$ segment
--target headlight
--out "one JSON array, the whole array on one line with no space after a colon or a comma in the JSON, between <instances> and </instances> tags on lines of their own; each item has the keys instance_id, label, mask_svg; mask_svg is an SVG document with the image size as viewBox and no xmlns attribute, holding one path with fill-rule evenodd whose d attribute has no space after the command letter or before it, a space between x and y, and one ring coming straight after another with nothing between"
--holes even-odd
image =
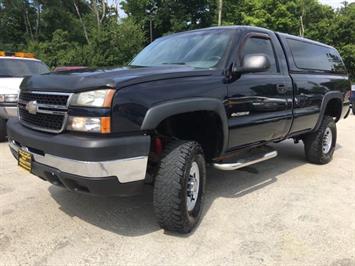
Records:
<instances>
[{"instance_id":1,"label":"headlight","mask_svg":"<svg viewBox=\"0 0 355 266\"><path fill-rule=\"evenodd\" d=\"M111 107L112 100L115 90L111 89L101 89L103 90L98 90L85 92L74 94L71 101L71 106L93 107Z\"/></svg>"},{"instance_id":2,"label":"headlight","mask_svg":"<svg viewBox=\"0 0 355 266\"><path fill-rule=\"evenodd\" d=\"M18 100L18 94L0 94L0 102L11 103L16 103Z\"/></svg>"},{"instance_id":3,"label":"headlight","mask_svg":"<svg viewBox=\"0 0 355 266\"><path fill-rule=\"evenodd\" d=\"M99 133L110 133L111 131L111 122L110 117L80 117L70 116L68 120L67 129L67 130L76 131L88 132Z\"/></svg>"}]
</instances>

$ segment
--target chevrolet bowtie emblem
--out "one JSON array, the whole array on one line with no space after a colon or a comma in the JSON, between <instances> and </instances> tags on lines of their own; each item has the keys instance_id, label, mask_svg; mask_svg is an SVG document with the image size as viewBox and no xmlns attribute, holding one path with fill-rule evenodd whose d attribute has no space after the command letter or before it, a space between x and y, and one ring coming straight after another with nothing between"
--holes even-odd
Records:
<instances>
[{"instance_id":1,"label":"chevrolet bowtie emblem","mask_svg":"<svg viewBox=\"0 0 355 266\"><path fill-rule=\"evenodd\" d=\"M37 101L31 101L27 103L25 108L26 108L27 111L31 114L36 114L38 110L38 106Z\"/></svg>"}]
</instances>

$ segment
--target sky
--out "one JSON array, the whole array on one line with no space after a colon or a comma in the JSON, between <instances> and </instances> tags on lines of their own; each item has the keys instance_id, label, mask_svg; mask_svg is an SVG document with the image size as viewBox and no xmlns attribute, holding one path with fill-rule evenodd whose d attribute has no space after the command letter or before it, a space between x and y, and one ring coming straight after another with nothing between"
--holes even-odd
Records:
<instances>
[{"instance_id":1,"label":"sky","mask_svg":"<svg viewBox=\"0 0 355 266\"><path fill-rule=\"evenodd\" d=\"M333 8L337 8L340 7L342 2L344 2L344 0L321 0L319 1L323 4L326 4L332 6ZM346 1L350 3L355 2L355 0L351 0L349 1L350 0Z\"/></svg>"},{"instance_id":2,"label":"sky","mask_svg":"<svg viewBox=\"0 0 355 266\"><path fill-rule=\"evenodd\" d=\"M323 4L325 4L329 5L334 8L338 8L342 5L340 4L345 0L318 0ZM121 17L125 17L125 14L123 10L121 9L119 10L120 14ZM348 0L346 1L350 3L355 2L355 0ZM113 3L115 1L113 0L108 0L109 3Z\"/></svg>"}]
</instances>

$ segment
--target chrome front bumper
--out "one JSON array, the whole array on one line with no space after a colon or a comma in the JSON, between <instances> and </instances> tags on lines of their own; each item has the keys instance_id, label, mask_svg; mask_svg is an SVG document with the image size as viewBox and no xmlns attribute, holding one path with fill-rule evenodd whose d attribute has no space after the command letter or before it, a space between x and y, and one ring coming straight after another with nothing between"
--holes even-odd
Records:
<instances>
[{"instance_id":1,"label":"chrome front bumper","mask_svg":"<svg viewBox=\"0 0 355 266\"><path fill-rule=\"evenodd\" d=\"M92 177L98 178L103 177L116 177L120 183L125 183L144 180L145 178L147 167L148 157L145 156L123 159L107 161L80 161L56 156L48 154L41 155L33 152L26 147L20 147L15 141L9 141L9 147L13 152L17 153L19 149L24 149L32 155L33 161L57 169L62 172L89 178Z\"/></svg>"},{"instance_id":2,"label":"chrome front bumper","mask_svg":"<svg viewBox=\"0 0 355 266\"><path fill-rule=\"evenodd\" d=\"M16 117L17 115L17 107L15 106L0 106L0 118L7 119L9 119L11 117Z\"/></svg>"}]
</instances>

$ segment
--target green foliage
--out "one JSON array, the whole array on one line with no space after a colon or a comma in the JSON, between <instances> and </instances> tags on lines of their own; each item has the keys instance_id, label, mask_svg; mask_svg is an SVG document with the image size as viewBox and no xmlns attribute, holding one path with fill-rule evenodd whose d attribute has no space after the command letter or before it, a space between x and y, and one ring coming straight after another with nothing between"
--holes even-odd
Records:
<instances>
[{"instance_id":1,"label":"green foliage","mask_svg":"<svg viewBox=\"0 0 355 266\"><path fill-rule=\"evenodd\" d=\"M0 46L5 47L10 47L14 46L14 48L22 48L26 41L30 36L29 30L26 26L25 19L34 15L34 9L29 5L27 1L18 0L8 1L4 1L0 0Z\"/></svg>"},{"instance_id":2,"label":"green foliage","mask_svg":"<svg viewBox=\"0 0 355 266\"><path fill-rule=\"evenodd\" d=\"M143 47L144 41L144 34L132 20L128 19L120 24L113 20L109 21L100 31L97 30L92 33L94 37L89 45L85 45L83 50L88 53L84 56L87 60L87 65L98 66L107 66L127 64L139 50Z\"/></svg>"},{"instance_id":3,"label":"green foliage","mask_svg":"<svg viewBox=\"0 0 355 266\"><path fill-rule=\"evenodd\" d=\"M63 0L50 1L52 0L33 1L19 0L12 1L0 0L0 50L8 50L12 51L23 50L34 52L36 56L52 67L67 65L104 66L123 65L128 63L132 58L145 44L144 34L139 25L129 18L118 20L117 14L105 1Z\"/></svg>"},{"instance_id":4,"label":"green foliage","mask_svg":"<svg viewBox=\"0 0 355 266\"><path fill-rule=\"evenodd\" d=\"M0 50L29 50L35 52L37 56L51 66L66 65L106 66L126 64L149 40L152 34L153 39L169 33L217 25L217 5L219 0L122 0L121 6L129 18L122 19L118 17L118 10L111 4L119 0L0 0ZM255 25L295 35L304 34L305 37L323 42L336 47L342 56L351 76L355 78L354 56L355 50L355 3L350 4L345 2L340 9L334 10L329 6L323 5L317 0L223 0L222 19L223 25Z\"/></svg>"},{"instance_id":5,"label":"green foliage","mask_svg":"<svg viewBox=\"0 0 355 266\"><path fill-rule=\"evenodd\" d=\"M71 42L69 36L69 32L59 29L54 32L51 40L44 42L30 42L28 46L28 50L35 53L37 57L44 61L50 66L76 65L82 65L81 59L83 59L81 46L76 42Z\"/></svg>"},{"instance_id":6,"label":"green foliage","mask_svg":"<svg viewBox=\"0 0 355 266\"><path fill-rule=\"evenodd\" d=\"M335 13L333 21L329 25L329 32L327 36L330 44L336 47L339 51L346 65L350 75L354 81L355 79L355 3L347 4ZM321 36L318 37L321 39Z\"/></svg>"},{"instance_id":7,"label":"green foliage","mask_svg":"<svg viewBox=\"0 0 355 266\"><path fill-rule=\"evenodd\" d=\"M351 77L352 77L353 81L355 81L355 45L354 43L352 44L348 44L340 47L339 50L339 51L342 56L344 62L347 67L348 70Z\"/></svg>"},{"instance_id":8,"label":"green foliage","mask_svg":"<svg viewBox=\"0 0 355 266\"><path fill-rule=\"evenodd\" d=\"M90 34L92 38L89 44L84 44L77 42L71 40L70 34L66 31L59 29L54 32L51 40L46 42L30 42L28 47L29 51L34 52L38 57L51 66L77 65L94 66L111 66L127 64L138 51L142 48L144 41L143 33L129 18L119 25L116 21L112 20L102 26L100 30L94 29Z\"/></svg>"},{"instance_id":9,"label":"green foliage","mask_svg":"<svg viewBox=\"0 0 355 266\"><path fill-rule=\"evenodd\" d=\"M215 0L178 0L180 1L172 0L135 0L131 1L122 1L122 6L127 15L133 18L136 23L140 23L145 31L148 38L150 35L150 22L152 23L153 29L153 37L155 38L167 33L194 29L199 28L207 27L213 24L215 18L216 2Z\"/></svg>"}]
</instances>

